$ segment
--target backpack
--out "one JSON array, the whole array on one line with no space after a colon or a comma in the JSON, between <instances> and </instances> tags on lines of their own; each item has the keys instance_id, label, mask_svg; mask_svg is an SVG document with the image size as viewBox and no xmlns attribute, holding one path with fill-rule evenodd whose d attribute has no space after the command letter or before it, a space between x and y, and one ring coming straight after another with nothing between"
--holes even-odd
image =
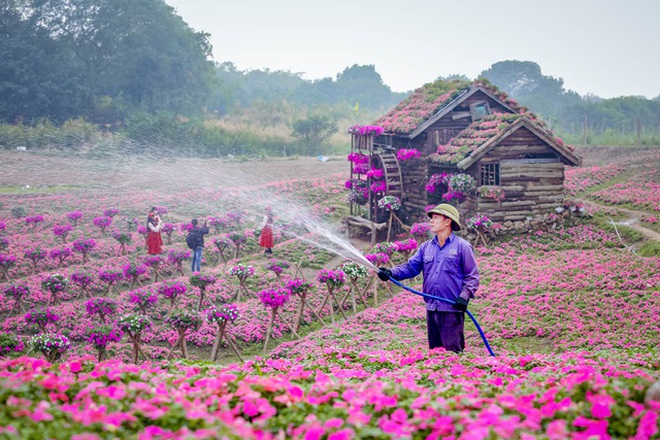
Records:
<instances>
[{"instance_id":1,"label":"backpack","mask_svg":"<svg viewBox=\"0 0 660 440\"><path fill-rule=\"evenodd\" d=\"M197 230L193 230L191 231L190 231L186 238L186 243L189 249L190 249L194 250L197 246L197 238L198 234Z\"/></svg>"}]
</instances>

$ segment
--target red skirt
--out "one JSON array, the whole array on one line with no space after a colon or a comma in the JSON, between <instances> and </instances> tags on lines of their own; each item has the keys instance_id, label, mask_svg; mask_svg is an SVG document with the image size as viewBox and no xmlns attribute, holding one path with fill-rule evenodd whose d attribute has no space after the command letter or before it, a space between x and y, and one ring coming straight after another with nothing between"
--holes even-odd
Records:
<instances>
[{"instance_id":1,"label":"red skirt","mask_svg":"<svg viewBox=\"0 0 660 440\"><path fill-rule=\"evenodd\" d=\"M161 233L154 232L149 230L146 241L147 249L148 254L152 255L161 254L162 252L162 240Z\"/></svg>"},{"instance_id":2,"label":"red skirt","mask_svg":"<svg viewBox=\"0 0 660 440\"><path fill-rule=\"evenodd\" d=\"M267 226L262 229L259 240L259 245L262 247L268 248L272 248L274 245L272 228L269 226Z\"/></svg>"}]
</instances>

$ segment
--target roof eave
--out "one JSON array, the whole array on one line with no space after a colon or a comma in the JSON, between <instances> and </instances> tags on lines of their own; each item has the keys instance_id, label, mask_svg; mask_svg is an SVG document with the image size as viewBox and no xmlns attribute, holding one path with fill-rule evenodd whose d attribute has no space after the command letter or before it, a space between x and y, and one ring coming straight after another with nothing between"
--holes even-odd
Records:
<instances>
[{"instance_id":1,"label":"roof eave","mask_svg":"<svg viewBox=\"0 0 660 440\"><path fill-rule=\"evenodd\" d=\"M467 157L457 164L459 168L464 170L468 168L487 153L495 145L513 133L521 127L524 126L537 136L563 157L568 164L574 166L581 164L581 158L575 155L563 145L559 143L553 138L543 131L538 128L537 125L527 118L523 117L514 123L507 129L490 139L475 150Z\"/></svg>"}]
</instances>

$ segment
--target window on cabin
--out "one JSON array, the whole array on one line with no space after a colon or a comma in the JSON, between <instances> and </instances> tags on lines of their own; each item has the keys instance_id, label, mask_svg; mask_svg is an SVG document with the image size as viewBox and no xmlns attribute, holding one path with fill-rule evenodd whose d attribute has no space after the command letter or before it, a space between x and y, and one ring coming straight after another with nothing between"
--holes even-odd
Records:
<instances>
[{"instance_id":1,"label":"window on cabin","mask_svg":"<svg viewBox=\"0 0 660 440\"><path fill-rule=\"evenodd\" d=\"M481 164L480 173L480 185L500 185L500 170L499 163L487 163L485 164Z\"/></svg>"},{"instance_id":2,"label":"window on cabin","mask_svg":"<svg viewBox=\"0 0 660 440\"><path fill-rule=\"evenodd\" d=\"M473 122L483 117L491 114L491 111L488 102L482 101L483 102L478 102L470 105L470 111Z\"/></svg>"}]
</instances>

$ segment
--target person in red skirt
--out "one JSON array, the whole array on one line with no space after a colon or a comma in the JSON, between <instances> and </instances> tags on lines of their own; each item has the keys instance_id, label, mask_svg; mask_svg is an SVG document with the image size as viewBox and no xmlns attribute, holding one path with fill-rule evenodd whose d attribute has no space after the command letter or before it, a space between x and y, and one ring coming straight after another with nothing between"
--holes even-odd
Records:
<instances>
[{"instance_id":1,"label":"person in red skirt","mask_svg":"<svg viewBox=\"0 0 660 440\"><path fill-rule=\"evenodd\" d=\"M147 250L148 254L153 255L162 254L162 243L161 231L163 227L163 223L156 208L152 207L147 219L147 228L148 230L146 242Z\"/></svg>"},{"instance_id":2,"label":"person in red skirt","mask_svg":"<svg viewBox=\"0 0 660 440\"><path fill-rule=\"evenodd\" d=\"M261 231L259 239L259 244L261 248L266 248L264 252L266 254L272 254L272 247L274 246L273 235L273 216L271 207L267 206L265 209L265 214L261 224Z\"/></svg>"}]
</instances>

